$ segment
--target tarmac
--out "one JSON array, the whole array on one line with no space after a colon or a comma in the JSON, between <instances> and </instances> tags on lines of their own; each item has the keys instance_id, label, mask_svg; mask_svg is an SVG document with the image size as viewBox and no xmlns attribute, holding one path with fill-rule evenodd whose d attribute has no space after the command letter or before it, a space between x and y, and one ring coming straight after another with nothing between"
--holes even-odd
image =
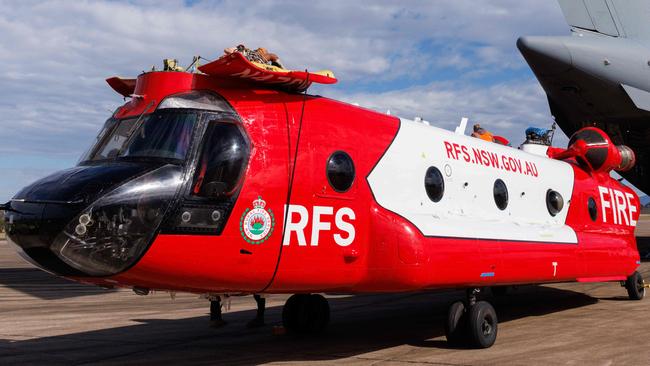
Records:
<instances>
[{"instance_id":1,"label":"tarmac","mask_svg":"<svg viewBox=\"0 0 650 366\"><path fill-rule=\"evenodd\" d=\"M494 347L482 350L452 348L446 342L442 325L448 304L463 297L463 291L445 291L383 295L327 296L332 310L330 327L323 335L306 337L274 334L281 322L282 307L287 296L271 296L267 301L267 326L249 330L244 326L254 315L255 304L251 296L232 299L230 309L224 315L228 325L217 329L208 327L208 301L191 294L177 294L173 299L170 294L159 292L140 297L128 290L106 290L61 279L39 270L24 262L5 241L0 241L0 365L161 365L251 365L255 364L294 365L312 364L379 365L650 365L650 336L649 300L629 301L626 292L618 283L566 284L521 287L511 295L491 299L499 319L498 337ZM650 280L650 262L644 262L639 270ZM650 233L650 221L644 220L638 233Z\"/></svg>"}]
</instances>

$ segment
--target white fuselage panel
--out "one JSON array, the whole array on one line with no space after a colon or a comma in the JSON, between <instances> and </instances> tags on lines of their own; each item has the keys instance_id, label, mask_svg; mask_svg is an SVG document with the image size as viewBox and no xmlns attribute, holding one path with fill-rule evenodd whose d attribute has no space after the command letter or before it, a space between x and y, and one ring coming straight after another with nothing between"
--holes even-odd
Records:
<instances>
[{"instance_id":1,"label":"white fuselage panel","mask_svg":"<svg viewBox=\"0 0 650 366\"><path fill-rule=\"evenodd\" d=\"M377 202L383 207L400 215L412 223L426 236L487 239L561 243L578 243L574 230L565 224L573 189L574 175L572 167L567 163L527 153L517 149L450 132L445 130L402 119L399 131L394 141L368 177L368 181ZM444 177L444 194L440 202L433 202L427 195L424 182L427 169L432 166L438 168ZM564 208L555 216L551 216L545 203L548 189L558 191L564 199ZM499 178L506 184L508 191L508 205L504 210L498 209L493 195L494 183Z\"/></svg>"}]
</instances>

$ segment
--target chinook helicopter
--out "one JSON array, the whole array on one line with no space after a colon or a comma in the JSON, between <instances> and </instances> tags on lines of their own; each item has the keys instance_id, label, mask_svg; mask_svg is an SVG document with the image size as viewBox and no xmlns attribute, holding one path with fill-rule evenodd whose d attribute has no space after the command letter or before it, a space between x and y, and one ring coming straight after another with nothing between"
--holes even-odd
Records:
<instances>
[{"instance_id":1,"label":"chinook helicopter","mask_svg":"<svg viewBox=\"0 0 650 366\"><path fill-rule=\"evenodd\" d=\"M633 233L640 211L638 195L608 175L612 171L632 168L635 154L623 146L615 146L605 132L593 127L582 128L571 137L567 150L533 142L518 149L466 136L460 128L457 133L307 93L311 83L333 84L338 80L329 72L293 71L251 61L236 51L188 72L169 62L164 70L141 73L136 79L108 78L109 86L129 100L107 119L95 142L76 166L53 174L25 187L5 205L8 240L33 264L55 275L100 286L133 288L138 294L156 290L182 291L213 296L224 294L279 293L292 294L283 308L283 324L289 332L304 333L323 331L329 320L329 303L320 293L385 293L450 288L468 289L466 299L451 304L445 326L448 341L480 348L490 347L496 340L498 325L496 309L478 294L484 287L564 282L620 281L631 299L643 299L646 285L636 268L641 264Z\"/></svg>"}]
</instances>

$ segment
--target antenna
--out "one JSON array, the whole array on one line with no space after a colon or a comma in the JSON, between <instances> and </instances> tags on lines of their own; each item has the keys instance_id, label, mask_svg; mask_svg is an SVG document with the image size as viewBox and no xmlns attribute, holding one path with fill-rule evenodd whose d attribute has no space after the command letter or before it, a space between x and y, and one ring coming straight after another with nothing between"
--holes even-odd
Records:
<instances>
[{"instance_id":1,"label":"antenna","mask_svg":"<svg viewBox=\"0 0 650 366\"><path fill-rule=\"evenodd\" d=\"M468 119L467 117L463 117L461 120L460 124L456 127L455 132L456 134L465 135L465 132L468 121Z\"/></svg>"},{"instance_id":2,"label":"antenna","mask_svg":"<svg viewBox=\"0 0 650 366\"><path fill-rule=\"evenodd\" d=\"M557 125L557 124L555 121L552 125L550 134L549 139L549 146L552 146L552 143L554 136Z\"/></svg>"}]
</instances>

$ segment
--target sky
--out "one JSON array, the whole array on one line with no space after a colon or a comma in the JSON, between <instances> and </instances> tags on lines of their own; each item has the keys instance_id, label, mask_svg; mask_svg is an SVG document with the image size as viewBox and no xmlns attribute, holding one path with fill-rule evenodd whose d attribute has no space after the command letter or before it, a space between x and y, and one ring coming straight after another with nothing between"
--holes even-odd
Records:
<instances>
[{"instance_id":1,"label":"sky","mask_svg":"<svg viewBox=\"0 0 650 366\"><path fill-rule=\"evenodd\" d=\"M510 140L516 145L523 141L527 126L550 127L553 121L542 89L515 46L517 37L525 35L569 35L569 29L557 3L549 0L522 1L518 0L342 1L227 1L24 1L0 0L0 173L0 202L6 202L23 186L54 171L72 166L90 145L102 124L124 100L106 84L105 79L112 76L134 77L155 65L161 69L163 58L177 58L182 65L188 65L196 54L210 60L218 58L225 48L242 43L252 48L264 47L280 56L286 67L301 69L331 69L340 81L336 85L311 87L310 92L409 118L421 117L438 127L453 129L463 116ZM566 136L558 136L558 145L566 144Z\"/></svg>"}]
</instances>

